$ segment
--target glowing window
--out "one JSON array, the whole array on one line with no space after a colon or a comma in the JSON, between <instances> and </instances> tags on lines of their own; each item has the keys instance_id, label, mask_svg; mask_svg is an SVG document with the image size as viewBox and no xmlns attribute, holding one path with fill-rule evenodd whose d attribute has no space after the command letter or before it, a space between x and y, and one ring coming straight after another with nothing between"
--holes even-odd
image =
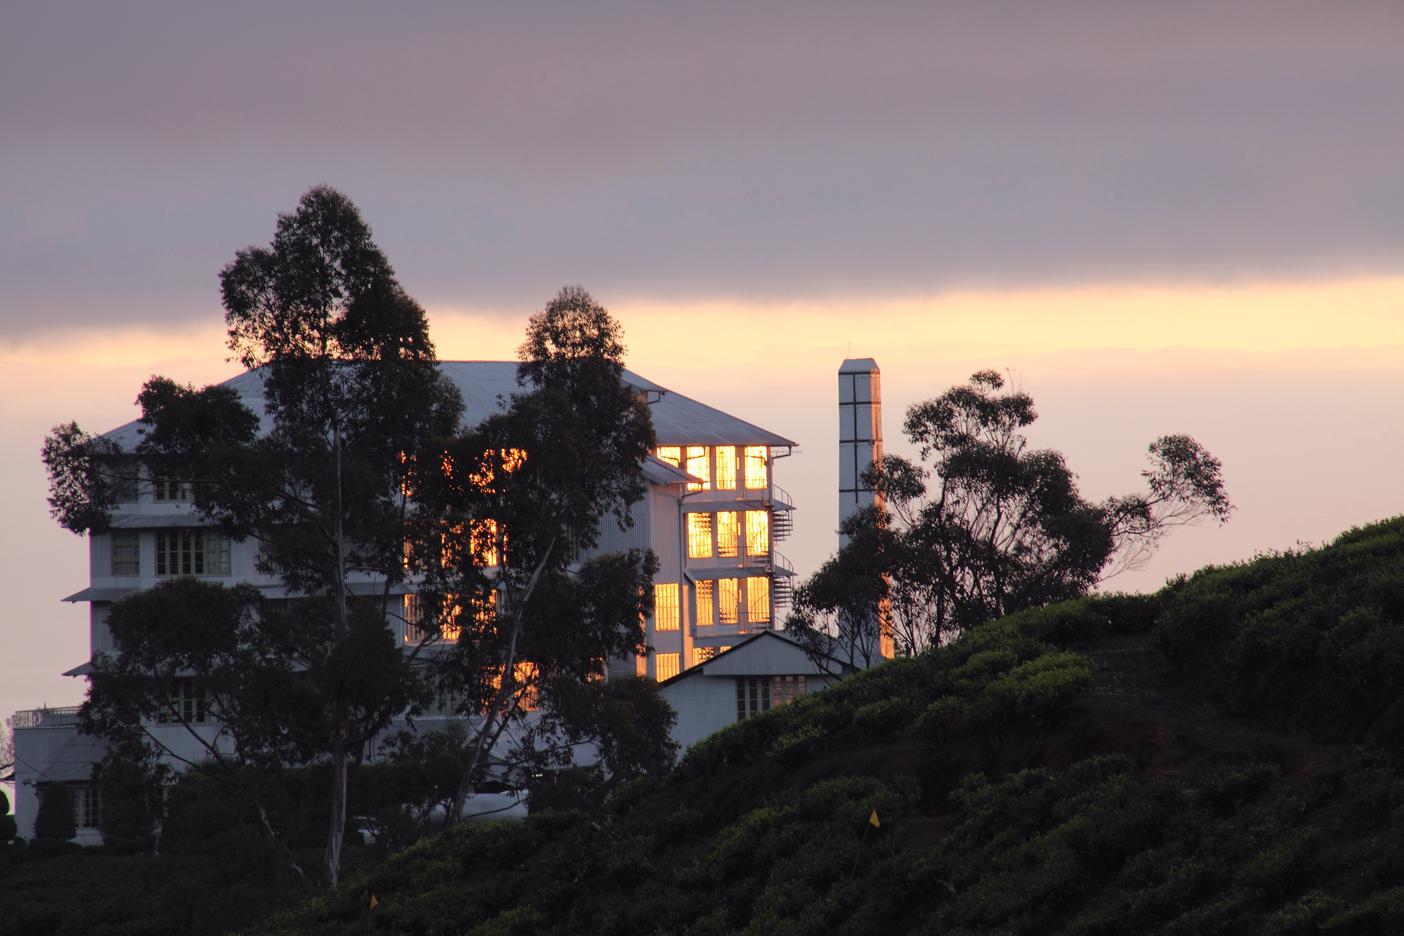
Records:
<instances>
[{"instance_id":1,"label":"glowing window","mask_svg":"<svg viewBox=\"0 0 1404 936\"><path fill-rule=\"evenodd\" d=\"M767 477L767 466L768 450L766 446L747 446L745 450L745 487L752 490L766 488L768 484Z\"/></svg>"},{"instance_id":2,"label":"glowing window","mask_svg":"<svg viewBox=\"0 0 1404 936\"><path fill-rule=\"evenodd\" d=\"M679 446L659 446L656 451L656 457L660 460L676 467L681 467L681 450Z\"/></svg>"},{"instance_id":3,"label":"glowing window","mask_svg":"<svg viewBox=\"0 0 1404 936\"><path fill-rule=\"evenodd\" d=\"M709 451L706 446L688 446L686 450L686 472L700 479L700 483L688 483L688 490L693 491L706 490L710 489L710 462Z\"/></svg>"},{"instance_id":4,"label":"glowing window","mask_svg":"<svg viewBox=\"0 0 1404 936\"><path fill-rule=\"evenodd\" d=\"M635 660L636 664L635 674L639 678L645 678L647 674L647 656L644 654L636 654Z\"/></svg>"},{"instance_id":5,"label":"glowing window","mask_svg":"<svg viewBox=\"0 0 1404 936\"><path fill-rule=\"evenodd\" d=\"M686 515L687 519L688 554L690 559L709 558L713 555L712 542L712 522L710 513L691 512Z\"/></svg>"},{"instance_id":6,"label":"glowing window","mask_svg":"<svg viewBox=\"0 0 1404 936\"><path fill-rule=\"evenodd\" d=\"M769 512L762 510L746 511L746 546L747 554L751 556L764 556L769 554Z\"/></svg>"},{"instance_id":7,"label":"glowing window","mask_svg":"<svg viewBox=\"0 0 1404 936\"><path fill-rule=\"evenodd\" d=\"M680 671L680 653L661 653L656 655L655 669L656 679L660 682L677 675Z\"/></svg>"},{"instance_id":8,"label":"glowing window","mask_svg":"<svg viewBox=\"0 0 1404 936\"><path fill-rule=\"evenodd\" d=\"M116 576L136 576L140 574L140 542L138 533L131 531L114 531L111 540L111 575Z\"/></svg>"},{"instance_id":9,"label":"glowing window","mask_svg":"<svg viewBox=\"0 0 1404 936\"><path fill-rule=\"evenodd\" d=\"M747 609L748 620L752 623L768 623L770 619L770 583L768 578L762 577L750 577L746 579Z\"/></svg>"},{"instance_id":10,"label":"glowing window","mask_svg":"<svg viewBox=\"0 0 1404 936\"><path fill-rule=\"evenodd\" d=\"M539 694L538 690L539 672L535 663L529 662L517 662L514 666L514 682L518 688L519 696L518 707L524 711L535 711L539 705Z\"/></svg>"},{"instance_id":11,"label":"glowing window","mask_svg":"<svg viewBox=\"0 0 1404 936\"><path fill-rule=\"evenodd\" d=\"M200 529L157 530L156 541L156 576L190 575L213 575L226 576L230 574L230 539L222 534Z\"/></svg>"},{"instance_id":12,"label":"glowing window","mask_svg":"<svg viewBox=\"0 0 1404 936\"><path fill-rule=\"evenodd\" d=\"M717 599L719 619L722 624L729 624L733 625L738 623L739 589L737 579L731 578L717 580Z\"/></svg>"},{"instance_id":13,"label":"glowing window","mask_svg":"<svg viewBox=\"0 0 1404 936\"><path fill-rule=\"evenodd\" d=\"M676 631L680 629L679 597L679 588L677 583L654 584L655 607L654 611L655 631Z\"/></svg>"},{"instance_id":14,"label":"glowing window","mask_svg":"<svg viewBox=\"0 0 1404 936\"><path fill-rule=\"evenodd\" d=\"M692 657L692 665L697 666L715 657L718 652L718 648L714 647L694 647Z\"/></svg>"},{"instance_id":15,"label":"glowing window","mask_svg":"<svg viewBox=\"0 0 1404 936\"><path fill-rule=\"evenodd\" d=\"M469 528L470 534L470 551L476 564L483 567L493 567L498 565L497 538L497 525L494 519L472 521Z\"/></svg>"},{"instance_id":16,"label":"glowing window","mask_svg":"<svg viewBox=\"0 0 1404 936\"><path fill-rule=\"evenodd\" d=\"M721 557L734 557L738 556L739 514L735 511L722 511L717 513L717 554Z\"/></svg>"},{"instance_id":17,"label":"glowing window","mask_svg":"<svg viewBox=\"0 0 1404 936\"><path fill-rule=\"evenodd\" d=\"M714 582L710 580L697 581L695 586L696 602L696 620L699 625L711 625L715 623L714 591Z\"/></svg>"},{"instance_id":18,"label":"glowing window","mask_svg":"<svg viewBox=\"0 0 1404 936\"><path fill-rule=\"evenodd\" d=\"M737 469L736 448L732 446L722 446L716 448L716 474L715 485L717 490L735 490L737 485Z\"/></svg>"}]
</instances>

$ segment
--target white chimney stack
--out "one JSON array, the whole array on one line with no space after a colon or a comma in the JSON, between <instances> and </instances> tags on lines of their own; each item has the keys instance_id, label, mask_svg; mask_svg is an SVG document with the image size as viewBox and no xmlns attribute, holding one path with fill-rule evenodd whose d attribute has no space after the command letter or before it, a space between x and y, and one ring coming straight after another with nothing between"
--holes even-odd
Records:
<instances>
[{"instance_id":1,"label":"white chimney stack","mask_svg":"<svg viewBox=\"0 0 1404 936\"><path fill-rule=\"evenodd\" d=\"M839 524L859 510L874 504L876 495L864 482L862 476L867 469L882 457L882 439L880 369L873 358L845 359L838 372L839 392ZM848 539L840 533L839 546L845 545Z\"/></svg>"}]
</instances>

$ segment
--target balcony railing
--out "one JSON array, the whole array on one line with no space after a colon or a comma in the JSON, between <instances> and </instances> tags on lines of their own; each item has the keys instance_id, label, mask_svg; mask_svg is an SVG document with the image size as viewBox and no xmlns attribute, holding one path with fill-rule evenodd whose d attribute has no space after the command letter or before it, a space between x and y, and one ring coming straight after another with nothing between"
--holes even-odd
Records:
<instances>
[{"instance_id":1,"label":"balcony railing","mask_svg":"<svg viewBox=\"0 0 1404 936\"><path fill-rule=\"evenodd\" d=\"M14 716L13 727L17 729L77 727L78 722L79 706L55 708L43 708L16 712Z\"/></svg>"}]
</instances>

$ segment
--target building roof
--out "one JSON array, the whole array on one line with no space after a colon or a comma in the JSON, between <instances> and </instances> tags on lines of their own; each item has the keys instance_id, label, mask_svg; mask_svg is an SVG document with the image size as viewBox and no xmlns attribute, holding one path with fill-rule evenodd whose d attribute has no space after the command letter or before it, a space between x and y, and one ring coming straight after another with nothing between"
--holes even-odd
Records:
<instances>
[{"instance_id":1,"label":"building roof","mask_svg":"<svg viewBox=\"0 0 1404 936\"><path fill-rule=\"evenodd\" d=\"M631 386L649 393L651 414L657 439L663 444L795 446L793 441L650 381L626 369L623 379ZM504 409L512 396L523 389L516 383L517 361L441 361L439 366L461 391L465 408L464 423L473 425ZM253 369L223 383L238 392L244 403L256 413L263 414L263 375ZM144 431L139 421L132 421L105 433L105 437L129 452L140 442Z\"/></svg>"},{"instance_id":2,"label":"building roof","mask_svg":"<svg viewBox=\"0 0 1404 936\"><path fill-rule=\"evenodd\" d=\"M688 668L664 681L658 685L663 688L691 677L705 675L708 668L741 654L759 641L767 639L779 641L801 651L812 658L810 651L797 641L777 631L765 630L757 633L702 663ZM833 665L821 668L815 660L815 669L836 676L856 672L856 667L828 654L817 654L820 659ZM733 675L729 672L722 675Z\"/></svg>"}]
</instances>

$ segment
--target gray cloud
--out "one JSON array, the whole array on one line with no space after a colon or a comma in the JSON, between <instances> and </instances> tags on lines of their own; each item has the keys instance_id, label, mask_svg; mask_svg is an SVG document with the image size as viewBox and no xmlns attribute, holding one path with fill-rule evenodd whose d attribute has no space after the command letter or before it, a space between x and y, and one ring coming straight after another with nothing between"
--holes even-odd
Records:
<instances>
[{"instance_id":1,"label":"gray cloud","mask_svg":"<svg viewBox=\"0 0 1404 936\"><path fill-rule=\"evenodd\" d=\"M1106 280L1195 280L1397 272L1404 269L1404 108L1404 9L1397 4L1081 4L787 5L513 4L510 12L452 4L183 4L32 4L8 14L0 45L0 336L17 336L52 325L159 322L216 314L215 274L238 247L270 237L274 215L315 182L337 184L360 204L409 288L425 302L529 309L562 282L581 281L603 295L795 297Z\"/></svg>"}]
</instances>

